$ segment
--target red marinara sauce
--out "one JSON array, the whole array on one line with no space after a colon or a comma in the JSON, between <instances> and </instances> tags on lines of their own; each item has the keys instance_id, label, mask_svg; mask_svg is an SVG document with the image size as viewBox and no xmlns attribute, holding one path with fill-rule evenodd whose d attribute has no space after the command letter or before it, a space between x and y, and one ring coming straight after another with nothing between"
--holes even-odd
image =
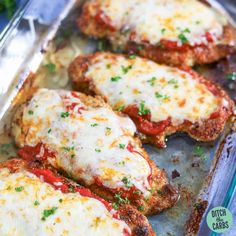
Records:
<instances>
[{"instance_id":1,"label":"red marinara sauce","mask_svg":"<svg viewBox=\"0 0 236 236\"><path fill-rule=\"evenodd\" d=\"M150 121L151 119L151 114L145 115L139 115L139 110L137 106L135 105L129 105L124 109L124 113L125 113L130 116L133 121L134 121L136 125L138 130L144 134L151 135L157 135L164 131L166 127L170 125L171 123L171 119L169 118L163 121L158 122L154 122Z\"/></svg>"},{"instance_id":2,"label":"red marinara sauce","mask_svg":"<svg viewBox=\"0 0 236 236\"><path fill-rule=\"evenodd\" d=\"M78 186L74 186L67 183L66 182L64 178L53 173L51 170L47 169L35 168L28 170L39 178L44 180L43 181L51 185L57 190L59 190L64 193L74 192L75 193L79 193L81 196L86 197L92 198L97 200L100 201L112 215L114 219L119 219L119 216L117 212L115 211L114 210L111 204L105 200L93 194L89 189L82 187ZM114 214L113 212L111 213L111 211L114 211Z\"/></svg>"}]
</instances>

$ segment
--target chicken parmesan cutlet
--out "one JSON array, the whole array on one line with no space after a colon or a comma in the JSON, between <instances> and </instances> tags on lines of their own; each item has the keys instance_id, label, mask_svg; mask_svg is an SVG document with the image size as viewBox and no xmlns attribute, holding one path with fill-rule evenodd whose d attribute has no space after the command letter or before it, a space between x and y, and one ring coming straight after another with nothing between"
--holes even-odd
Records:
<instances>
[{"instance_id":1,"label":"chicken parmesan cutlet","mask_svg":"<svg viewBox=\"0 0 236 236\"><path fill-rule=\"evenodd\" d=\"M54 170L46 169L37 163L32 163L19 159L12 159L0 164L0 214L1 218L0 229L0 235L44 236L57 235L87 235L92 236L97 235L108 236L112 235L123 236L133 235L138 236L154 236L155 234L147 220L142 214L129 205L123 206L118 211L113 208L111 203L109 203L90 192L91 191L59 175Z\"/></svg>"},{"instance_id":2,"label":"chicken parmesan cutlet","mask_svg":"<svg viewBox=\"0 0 236 236\"><path fill-rule=\"evenodd\" d=\"M14 137L17 145L21 148L18 153L24 160L37 160L49 164L58 170L66 174L98 195L109 201L113 201L113 206L117 209L123 205L130 204L134 206L141 212L147 215L157 213L174 205L178 198L178 193L176 189L169 184L165 171L158 168L141 147L139 139L134 137L136 130L134 123L126 116L117 114L100 98L94 98L80 93L61 90L57 90L39 89L29 102L20 107L14 117L12 131Z\"/></svg>"},{"instance_id":3,"label":"chicken parmesan cutlet","mask_svg":"<svg viewBox=\"0 0 236 236\"><path fill-rule=\"evenodd\" d=\"M196 64L205 64L214 62L234 51L235 41L235 33L233 27L227 22L226 18L210 6L205 1L189 0L121 0L117 1L107 0L90 0L85 3L78 21L78 26L84 34L97 38L107 38L115 48L151 59L159 63L164 63L170 65L184 65L192 66Z\"/></svg>"},{"instance_id":4,"label":"chicken parmesan cutlet","mask_svg":"<svg viewBox=\"0 0 236 236\"><path fill-rule=\"evenodd\" d=\"M76 89L81 91L100 95L111 105L113 109L127 114L134 122L140 134L141 139L145 142L151 143L159 147L166 147L166 136L170 135L177 132L186 132L193 138L200 141L212 141L216 139L222 131L229 117L232 116L234 104L224 91L214 84L190 69L181 69L157 64L153 61L137 57L135 58L116 54L101 52L93 54L78 56L70 65L68 71L71 79Z\"/></svg>"}]
</instances>

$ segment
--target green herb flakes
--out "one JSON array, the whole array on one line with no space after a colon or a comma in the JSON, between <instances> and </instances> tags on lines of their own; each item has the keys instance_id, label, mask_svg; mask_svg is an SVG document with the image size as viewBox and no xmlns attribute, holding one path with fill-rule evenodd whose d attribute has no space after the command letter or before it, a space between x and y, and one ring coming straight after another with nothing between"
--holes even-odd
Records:
<instances>
[{"instance_id":1,"label":"green herb flakes","mask_svg":"<svg viewBox=\"0 0 236 236\"><path fill-rule=\"evenodd\" d=\"M29 115L33 115L34 113L34 111L33 110L29 110L28 113Z\"/></svg>"},{"instance_id":2,"label":"green herb flakes","mask_svg":"<svg viewBox=\"0 0 236 236\"><path fill-rule=\"evenodd\" d=\"M143 101L140 103L139 110L138 114L141 115L146 115L150 114L150 109L149 109L145 107L145 102Z\"/></svg>"},{"instance_id":3,"label":"green herb flakes","mask_svg":"<svg viewBox=\"0 0 236 236\"><path fill-rule=\"evenodd\" d=\"M130 180L131 179L129 179L126 177L125 176L122 180L122 181L125 185L125 187L130 188L133 186L133 185Z\"/></svg>"},{"instance_id":4,"label":"green herb flakes","mask_svg":"<svg viewBox=\"0 0 236 236\"><path fill-rule=\"evenodd\" d=\"M112 77L111 80L112 82L116 82L122 79L120 76L114 76L116 77Z\"/></svg>"},{"instance_id":5,"label":"green herb flakes","mask_svg":"<svg viewBox=\"0 0 236 236\"><path fill-rule=\"evenodd\" d=\"M121 149L125 149L125 144L119 144L119 148Z\"/></svg>"},{"instance_id":6,"label":"green herb flakes","mask_svg":"<svg viewBox=\"0 0 236 236\"><path fill-rule=\"evenodd\" d=\"M35 200L34 205L35 206L36 206L40 205L39 201Z\"/></svg>"},{"instance_id":7,"label":"green herb flakes","mask_svg":"<svg viewBox=\"0 0 236 236\"><path fill-rule=\"evenodd\" d=\"M155 82L157 79L156 77L152 77L151 79L146 82L149 82L151 86L154 86Z\"/></svg>"},{"instance_id":8,"label":"green herb flakes","mask_svg":"<svg viewBox=\"0 0 236 236\"><path fill-rule=\"evenodd\" d=\"M142 212L144 211L144 206L140 205L139 207L138 205L138 210Z\"/></svg>"},{"instance_id":9,"label":"green herb flakes","mask_svg":"<svg viewBox=\"0 0 236 236\"><path fill-rule=\"evenodd\" d=\"M119 205L116 203L112 203L112 205L113 209L118 210L119 209Z\"/></svg>"},{"instance_id":10,"label":"green herb flakes","mask_svg":"<svg viewBox=\"0 0 236 236\"><path fill-rule=\"evenodd\" d=\"M125 105L122 105L120 106L115 110L119 111L123 111L125 107Z\"/></svg>"},{"instance_id":11,"label":"green herb flakes","mask_svg":"<svg viewBox=\"0 0 236 236\"><path fill-rule=\"evenodd\" d=\"M58 208L59 207L52 207L51 209L47 209L43 211L42 215L43 215L41 219L41 220L45 221L47 217L48 218L51 214L52 216L56 211Z\"/></svg>"},{"instance_id":12,"label":"green herb flakes","mask_svg":"<svg viewBox=\"0 0 236 236\"><path fill-rule=\"evenodd\" d=\"M133 60L134 59L137 57L135 54L131 54L133 55L129 55L129 59Z\"/></svg>"},{"instance_id":13,"label":"green herb flakes","mask_svg":"<svg viewBox=\"0 0 236 236\"><path fill-rule=\"evenodd\" d=\"M61 117L64 118L69 117L70 113L69 115L69 112L61 112Z\"/></svg>"},{"instance_id":14,"label":"green herb flakes","mask_svg":"<svg viewBox=\"0 0 236 236\"><path fill-rule=\"evenodd\" d=\"M236 72L234 72L227 74L226 77L229 81L230 80L235 81L236 79Z\"/></svg>"},{"instance_id":15,"label":"green herb flakes","mask_svg":"<svg viewBox=\"0 0 236 236\"><path fill-rule=\"evenodd\" d=\"M118 194L115 194L114 198L117 200L119 205L128 204L130 204L130 202L127 197L123 198L123 196L122 198L120 193L116 193Z\"/></svg>"},{"instance_id":16,"label":"green herb flakes","mask_svg":"<svg viewBox=\"0 0 236 236\"><path fill-rule=\"evenodd\" d=\"M50 73L52 73L56 72L56 65L52 63L49 63L45 65L45 66Z\"/></svg>"},{"instance_id":17,"label":"green herb flakes","mask_svg":"<svg viewBox=\"0 0 236 236\"><path fill-rule=\"evenodd\" d=\"M164 100L166 100L170 98L168 95L163 95L158 92L156 92L155 95L156 98L160 98Z\"/></svg>"},{"instance_id":18,"label":"green herb flakes","mask_svg":"<svg viewBox=\"0 0 236 236\"><path fill-rule=\"evenodd\" d=\"M127 74L129 70L133 69L132 68L132 65L130 65L126 67L122 65L121 68L122 68L122 72L125 74Z\"/></svg>"},{"instance_id":19,"label":"green herb flakes","mask_svg":"<svg viewBox=\"0 0 236 236\"><path fill-rule=\"evenodd\" d=\"M20 192L24 190L24 187L22 186L18 187L15 187L15 191L18 192Z\"/></svg>"}]
</instances>

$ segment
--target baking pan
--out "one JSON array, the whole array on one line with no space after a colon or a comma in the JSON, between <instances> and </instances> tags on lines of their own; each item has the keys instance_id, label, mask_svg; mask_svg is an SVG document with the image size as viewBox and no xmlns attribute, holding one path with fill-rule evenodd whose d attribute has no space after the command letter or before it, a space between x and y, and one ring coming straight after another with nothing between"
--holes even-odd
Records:
<instances>
[{"instance_id":1,"label":"baking pan","mask_svg":"<svg viewBox=\"0 0 236 236\"><path fill-rule=\"evenodd\" d=\"M69 0L52 25L43 25L35 21L31 25L22 16L28 5L22 11L21 16L17 23L9 27L0 44L0 120L0 162L16 155L16 148L10 135L10 120L17 106L28 98L39 87L45 87L57 89L72 89L66 70L68 65L76 55L92 52L98 50L101 42L89 39L81 35L75 24L75 20L80 12L82 1ZM206 216L211 207L222 206L229 208L233 214L236 210L234 205L236 159L236 127L234 116L229 122L223 133L216 141L208 143L202 143L193 140L186 135L180 134L171 136L168 140L168 148L160 149L147 145L144 146L155 163L166 170L171 181L180 191L181 196L176 206L156 216L148 217L157 235L164 236L198 235L202 236L213 235L206 223ZM236 53L212 65L193 68L222 86L228 93L235 102L236 100L236 81L228 80L226 75L236 71ZM210 0L210 3L228 17L233 26L236 18L236 3L221 1L226 7L230 6L230 14L218 2ZM54 63L57 67L56 72L51 72L44 66L49 63ZM225 235L236 235L235 227L236 221L233 227ZM202 152L195 151L200 149Z\"/></svg>"}]
</instances>

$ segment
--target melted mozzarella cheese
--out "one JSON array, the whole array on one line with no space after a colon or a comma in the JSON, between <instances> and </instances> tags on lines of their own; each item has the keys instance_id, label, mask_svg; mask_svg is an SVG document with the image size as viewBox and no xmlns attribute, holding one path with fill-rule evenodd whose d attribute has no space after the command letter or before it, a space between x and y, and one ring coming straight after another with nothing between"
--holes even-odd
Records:
<instances>
[{"instance_id":1,"label":"melted mozzarella cheese","mask_svg":"<svg viewBox=\"0 0 236 236\"><path fill-rule=\"evenodd\" d=\"M110 23L119 30L125 32L126 37L133 31L132 37L134 41L140 43L148 41L151 44L155 45L162 39L173 41L177 41L180 46L183 42L183 36L181 40L181 34L185 36L191 45L200 44L207 44L206 31L212 34L214 40L219 39L222 35L223 31L223 27L227 22L224 17L209 7L199 1L193 0L121 0L117 1L109 0L94 0L95 3L99 2L100 7L102 11L111 21ZM94 13L98 9L96 4L94 4ZM131 30L127 33L127 29Z\"/></svg>"},{"instance_id":2,"label":"melted mozzarella cheese","mask_svg":"<svg viewBox=\"0 0 236 236\"><path fill-rule=\"evenodd\" d=\"M41 142L56 153L56 158L49 159L55 167L64 169L70 175L77 179L81 179L88 184L92 184L98 178L104 186L111 188L126 188L125 183L121 180L125 177L128 178L134 186L146 195L150 194L150 188L148 178L151 172L149 164L142 156L143 151L134 140L133 136L136 129L133 123L129 118L120 116L114 113L111 109L104 106L95 108L89 107L82 103L80 99L75 97L68 91L57 91L41 89L34 96L24 111L22 121L23 129L29 129L25 141L21 140L21 145L29 145L33 146ZM66 106L77 103L73 110L69 111L70 116L62 118L62 112L66 112ZM132 144L137 152L130 152L127 148L128 144ZM31 115L29 110L34 111ZM43 155L43 151L40 155Z\"/></svg>"},{"instance_id":3,"label":"melted mozzarella cheese","mask_svg":"<svg viewBox=\"0 0 236 236\"><path fill-rule=\"evenodd\" d=\"M56 190L48 184L40 181L36 176L26 171L22 171L17 173L10 173L8 169L5 168L0 170L0 235L9 236L15 235L20 236L40 236L61 235L65 236L86 235L94 236L95 235L123 235L123 230L126 229L130 232L129 228L123 221L115 219L112 216L101 202L93 198L83 197L76 193L63 194L62 192ZM54 212L48 215L43 214L44 210L54 209ZM46 218L43 220L43 216Z\"/></svg>"},{"instance_id":4,"label":"melted mozzarella cheese","mask_svg":"<svg viewBox=\"0 0 236 236\"><path fill-rule=\"evenodd\" d=\"M159 65L151 61L139 58L133 59L127 59L120 55L115 56L110 54L102 53L95 56L85 76L93 79L93 84L96 88L108 101L115 109L123 105L127 106L135 104L139 107L142 102L151 113L151 120L157 122L165 120L171 117L174 125L182 124L186 120L193 122L198 122L209 117L220 106L228 102L215 96L209 91L205 85L200 83L189 74L179 69L166 66ZM116 81L111 80L117 77L121 78Z\"/></svg>"}]
</instances>

